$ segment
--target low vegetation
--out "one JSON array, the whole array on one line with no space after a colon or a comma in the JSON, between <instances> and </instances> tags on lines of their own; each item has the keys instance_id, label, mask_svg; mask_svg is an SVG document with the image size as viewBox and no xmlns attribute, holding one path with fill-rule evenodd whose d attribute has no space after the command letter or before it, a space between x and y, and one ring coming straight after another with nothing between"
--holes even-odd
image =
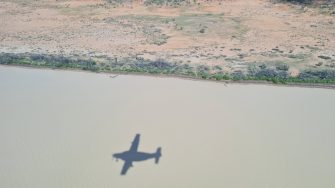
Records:
<instances>
[{"instance_id":1,"label":"low vegetation","mask_svg":"<svg viewBox=\"0 0 335 188\"><path fill-rule=\"evenodd\" d=\"M189 1L185 0L145 0L144 3L146 5L180 5L189 3Z\"/></svg>"},{"instance_id":2,"label":"low vegetation","mask_svg":"<svg viewBox=\"0 0 335 188\"><path fill-rule=\"evenodd\" d=\"M286 2L293 3L308 4L330 4L330 5L334 3L334 0L277 0L277 2Z\"/></svg>"},{"instance_id":3,"label":"low vegetation","mask_svg":"<svg viewBox=\"0 0 335 188\"><path fill-rule=\"evenodd\" d=\"M169 6L173 5L175 6L189 4L192 2L197 2L193 0L192 1L188 0L143 0L143 3L148 6L154 5L155 6L163 6L161 5ZM117 4L132 3L132 0L105 0L109 3L113 4Z\"/></svg>"},{"instance_id":4,"label":"low vegetation","mask_svg":"<svg viewBox=\"0 0 335 188\"><path fill-rule=\"evenodd\" d=\"M323 69L325 70L317 70L309 69L303 70L298 76L293 77L288 74L288 65L284 64L278 65L275 67L267 67L264 63L258 66L254 65L249 66L248 72L238 71L228 73L222 72L217 66L213 67L205 65L190 66L189 64L175 63L168 62L162 59L159 59L155 61L150 61L142 59L128 59L116 60L111 59L105 62L97 62L91 59L80 59L72 57L67 57L55 55L24 54L4 53L0 53L0 64L7 65L14 65L58 69L70 69L96 72L115 73L137 73L144 74L149 73L151 74L170 75L208 80L225 81L262 81L271 82L275 84L304 83L318 83L335 84L335 70Z\"/></svg>"}]
</instances>

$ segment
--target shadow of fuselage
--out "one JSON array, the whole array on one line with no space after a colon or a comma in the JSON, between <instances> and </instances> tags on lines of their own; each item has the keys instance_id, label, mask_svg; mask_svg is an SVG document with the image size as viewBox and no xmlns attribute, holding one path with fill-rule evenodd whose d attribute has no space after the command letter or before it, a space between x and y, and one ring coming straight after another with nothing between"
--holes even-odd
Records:
<instances>
[{"instance_id":1,"label":"shadow of fuselage","mask_svg":"<svg viewBox=\"0 0 335 188\"><path fill-rule=\"evenodd\" d=\"M130 161L135 162L144 161L153 158L158 158L158 154L156 153L152 153L138 152L124 151L126 152L118 153L117 153L112 156L118 160L119 159L126 161Z\"/></svg>"},{"instance_id":2,"label":"shadow of fuselage","mask_svg":"<svg viewBox=\"0 0 335 188\"><path fill-rule=\"evenodd\" d=\"M133 162L138 162L147 160L151 159L155 159L155 162L157 165L161 156L161 149L162 148L158 147L155 153L152 153L138 152L138 148L140 137L140 136L138 133L135 137L129 150L124 152L118 153L113 154L113 156L116 160L120 159L124 161L124 164L121 173L121 175L125 175L127 172L129 168L133 166Z\"/></svg>"}]
</instances>

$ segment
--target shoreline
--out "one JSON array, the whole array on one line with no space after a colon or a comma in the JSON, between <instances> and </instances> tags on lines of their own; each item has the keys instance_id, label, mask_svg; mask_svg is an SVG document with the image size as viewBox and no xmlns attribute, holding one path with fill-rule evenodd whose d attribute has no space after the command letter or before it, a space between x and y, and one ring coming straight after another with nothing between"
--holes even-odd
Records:
<instances>
[{"instance_id":1,"label":"shoreline","mask_svg":"<svg viewBox=\"0 0 335 188\"><path fill-rule=\"evenodd\" d=\"M110 75L128 75L153 77L162 78L173 78L185 80L196 81L200 81L216 83L223 84L226 86L229 84L250 85L260 85L280 87L291 87L317 89L328 89L335 90L335 84L330 84L314 83L316 84L308 83L278 83L276 84L270 81L260 80L221 80L205 79L186 76L181 75L163 74L140 73L138 72L118 72L114 71L108 72L100 71L102 72L92 72L94 71L76 69L64 68L41 67L30 65L25 65L5 64L0 64L0 67L13 67L27 69L47 70L58 71L80 72L85 73L101 74Z\"/></svg>"},{"instance_id":2,"label":"shoreline","mask_svg":"<svg viewBox=\"0 0 335 188\"><path fill-rule=\"evenodd\" d=\"M335 48L333 30L334 26L333 17L319 14L317 7L303 7L284 3L257 0L251 4L242 0L234 1L203 1L202 5L195 3L191 6L177 5L179 1L174 6L148 6L144 4L133 5L126 3L116 7L108 2L55 1L28 3L23 3L17 0L13 0L2 5L7 11L0 14L8 18L3 25L8 27L3 27L1 36L0 64L9 64L14 66L38 68L43 69L79 71L126 75L141 75L159 77L171 77L190 80L205 81L228 84L253 84L291 87L324 88L335 89ZM324 31L321 38L318 33L320 29Z\"/></svg>"}]
</instances>

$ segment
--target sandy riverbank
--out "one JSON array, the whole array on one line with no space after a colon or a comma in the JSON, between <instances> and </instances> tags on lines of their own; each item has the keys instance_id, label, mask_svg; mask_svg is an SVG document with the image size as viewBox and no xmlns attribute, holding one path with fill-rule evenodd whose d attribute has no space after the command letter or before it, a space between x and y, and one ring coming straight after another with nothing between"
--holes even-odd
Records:
<instances>
[{"instance_id":1,"label":"sandy riverbank","mask_svg":"<svg viewBox=\"0 0 335 188\"><path fill-rule=\"evenodd\" d=\"M334 15L319 6L305 6L282 3L275 3L269 0L243 1L245 0L200 2L196 4L175 6L146 6L140 1L115 5L102 0L64 0L54 1L48 0L36 1L18 0L12 1L2 0L0 6L0 17L3 18L0 23L0 54L30 54L34 56L56 56L69 58L86 59L98 65L99 72L110 71L136 74L168 72L172 76L200 77L207 79L216 76L218 80L227 79L226 75L235 80L250 78L272 79L276 82L289 78L297 81L306 80L335 80L335 42L335 30ZM171 71L171 68L181 68L181 70Z\"/></svg>"}]
</instances>

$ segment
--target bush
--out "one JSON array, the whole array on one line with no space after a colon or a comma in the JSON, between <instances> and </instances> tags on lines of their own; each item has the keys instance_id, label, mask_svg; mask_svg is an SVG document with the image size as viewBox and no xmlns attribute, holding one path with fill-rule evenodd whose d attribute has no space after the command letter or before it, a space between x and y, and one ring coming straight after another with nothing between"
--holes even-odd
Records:
<instances>
[{"instance_id":1,"label":"bush","mask_svg":"<svg viewBox=\"0 0 335 188\"><path fill-rule=\"evenodd\" d=\"M295 3L306 4L310 4L314 1L312 0L281 0L279 1L286 2Z\"/></svg>"},{"instance_id":2,"label":"bush","mask_svg":"<svg viewBox=\"0 0 335 188\"><path fill-rule=\"evenodd\" d=\"M278 64L276 67L277 70L286 71L290 70L289 69L289 65L285 64Z\"/></svg>"},{"instance_id":3,"label":"bush","mask_svg":"<svg viewBox=\"0 0 335 188\"><path fill-rule=\"evenodd\" d=\"M304 70L303 73L302 71L298 77L299 78L303 80L321 79L322 80L335 80L335 70Z\"/></svg>"},{"instance_id":4,"label":"bush","mask_svg":"<svg viewBox=\"0 0 335 188\"><path fill-rule=\"evenodd\" d=\"M185 0L145 0L144 4L147 5L180 5L184 3L189 3L189 1Z\"/></svg>"},{"instance_id":5,"label":"bush","mask_svg":"<svg viewBox=\"0 0 335 188\"><path fill-rule=\"evenodd\" d=\"M231 78L227 75L222 73L219 73L215 74L211 77L214 79L218 81L223 80L228 80Z\"/></svg>"}]
</instances>

